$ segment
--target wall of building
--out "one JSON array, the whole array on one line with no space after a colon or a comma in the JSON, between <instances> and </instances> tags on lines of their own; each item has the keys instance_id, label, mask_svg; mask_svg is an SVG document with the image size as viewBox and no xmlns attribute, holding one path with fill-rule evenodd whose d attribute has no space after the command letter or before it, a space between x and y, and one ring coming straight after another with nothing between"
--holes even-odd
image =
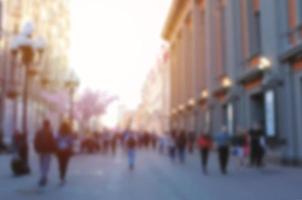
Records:
<instances>
[{"instance_id":1,"label":"wall of building","mask_svg":"<svg viewBox=\"0 0 302 200\"><path fill-rule=\"evenodd\" d=\"M302 118L301 83L301 74L302 36L301 32L302 16L301 0L244 0L192 0L183 2L175 0L163 31L163 36L171 45L171 68L170 72L171 80L171 129L184 129L188 131L194 130L198 133L207 131L215 135L223 126L227 126L229 131L233 136L239 127L248 130L256 123L261 124L268 139L271 148L269 152L274 158L296 164L302 160L302 126L299 122ZM190 98L194 98L195 104L186 103ZM194 83L190 88L185 85ZM192 26L188 26L188 18L190 22Z\"/></svg>"},{"instance_id":2,"label":"wall of building","mask_svg":"<svg viewBox=\"0 0 302 200\"><path fill-rule=\"evenodd\" d=\"M170 104L170 67L170 55L168 51L167 52L167 47L163 47L162 51L161 51L157 61L154 66L150 71L147 77L142 90L142 101L136 113L136 119L135 121L139 130L143 130L159 134L163 134L168 132L169 128Z\"/></svg>"},{"instance_id":3,"label":"wall of building","mask_svg":"<svg viewBox=\"0 0 302 200\"><path fill-rule=\"evenodd\" d=\"M3 93L1 93L1 97L4 101L3 108L6 109L2 113L4 117L2 126L4 130L6 137L10 137L15 129L22 129L21 123L22 119L22 96L24 76L24 68L20 61L14 61L10 53L10 46L14 37L19 33L23 25L27 22L32 22L34 26L34 31L33 38L42 37L46 40L46 47L42 58L39 63L34 64L38 67L38 75L30 80L29 97L30 95L28 121L30 134L33 134L41 121L41 117L45 117L47 115L51 116L54 125L56 126L59 119L58 113L49 100L41 96L42 92L56 93L57 91L64 90L68 67L69 35L70 24L68 0L2 0L1 40L1 51L3 55L1 61L1 69L6 72L4 76L5 78L5 85ZM9 98L6 94L12 90L18 91L18 96L13 99ZM47 86L41 81L46 79L48 80ZM17 107L17 116L14 116L15 111L14 107ZM12 70L14 64L16 70Z\"/></svg>"}]
</instances>

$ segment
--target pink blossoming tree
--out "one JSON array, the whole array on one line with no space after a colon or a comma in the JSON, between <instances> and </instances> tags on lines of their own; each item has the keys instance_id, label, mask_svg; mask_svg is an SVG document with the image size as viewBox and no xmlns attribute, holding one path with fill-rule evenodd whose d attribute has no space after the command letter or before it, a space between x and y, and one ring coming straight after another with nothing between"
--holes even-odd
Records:
<instances>
[{"instance_id":1,"label":"pink blossoming tree","mask_svg":"<svg viewBox=\"0 0 302 200\"><path fill-rule=\"evenodd\" d=\"M75 116L74 116L78 121L81 127L85 129L89 124L92 118L97 117L99 117L105 114L107 109L109 105L117 99L116 97L112 96L105 92L95 91L94 91L90 89L86 89L80 96L78 100L75 103L74 112Z\"/></svg>"}]
</instances>

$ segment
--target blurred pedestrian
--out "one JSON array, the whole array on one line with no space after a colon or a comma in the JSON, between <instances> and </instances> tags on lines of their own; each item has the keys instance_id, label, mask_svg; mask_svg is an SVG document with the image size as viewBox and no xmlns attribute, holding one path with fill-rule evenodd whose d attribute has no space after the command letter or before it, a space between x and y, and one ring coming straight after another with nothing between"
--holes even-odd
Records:
<instances>
[{"instance_id":1,"label":"blurred pedestrian","mask_svg":"<svg viewBox=\"0 0 302 200\"><path fill-rule=\"evenodd\" d=\"M61 185L64 185L66 181L66 175L68 167L69 162L71 157L73 153L72 151L73 145L73 138L72 129L70 123L66 122L63 122L60 126L59 134L57 140L57 155L59 166L60 177Z\"/></svg>"},{"instance_id":2,"label":"blurred pedestrian","mask_svg":"<svg viewBox=\"0 0 302 200\"><path fill-rule=\"evenodd\" d=\"M164 135L158 137L159 151L160 154L164 154L166 145L167 138L168 136L167 137L164 133Z\"/></svg>"},{"instance_id":3,"label":"blurred pedestrian","mask_svg":"<svg viewBox=\"0 0 302 200\"><path fill-rule=\"evenodd\" d=\"M238 127L235 135L232 140L232 143L234 147L233 152L233 154L238 160L239 165L241 166L245 165L246 161L246 157L248 156L248 145L249 147L248 140L248 136L247 132L239 127Z\"/></svg>"},{"instance_id":4,"label":"blurred pedestrian","mask_svg":"<svg viewBox=\"0 0 302 200\"><path fill-rule=\"evenodd\" d=\"M220 167L222 174L227 174L227 168L229 156L229 152L230 138L228 131L227 133L227 129L224 125L221 130L216 137L216 142L218 149L219 161Z\"/></svg>"},{"instance_id":5,"label":"blurred pedestrian","mask_svg":"<svg viewBox=\"0 0 302 200\"><path fill-rule=\"evenodd\" d=\"M56 145L51 126L50 122L48 120L44 120L43 124L40 130L38 130L35 136L34 140L34 144L35 150L39 156L39 161L41 176L40 175L39 186L41 186L42 187L46 185L48 180L48 175L50 167L51 159L53 153L55 153Z\"/></svg>"},{"instance_id":6,"label":"blurred pedestrian","mask_svg":"<svg viewBox=\"0 0 302 200\"><path fill-rule=\"evenodd\" d=\"M128 162L129 168L130 170L134 170L135 164L135 157L136 152L135 152L137 144L137 141L133 133L132 133L128 131L128 135L126 139L127 150L128 156Z\"/></svg>"},{"instance_id":7,"label":"blurred pedestrian","mask_svg":"<svg viewBox=\"0 0 302 200\"><path fill-rule=\"evenodd\" d=\"M6 144L5 143L3 139L3 135L4 135L1 129L0 132L0 153L7 152L8 149Z\"/></svg>"},{"instance_id":8,"label":"blurred pedestrian","mask_svg":"<svg viewBox=\"0 0 302 200\"><path fill-rule=\"evenodd\" d=\"M187 138L186 133L183 129L183 131L181 131L177 137L177 151L179 159L179 160L181 163L185 163L186 158L186 154Z\"/></svg>"},{"instance_id":9,"label":"blurred pedestrian","mask_svg":"<svg viewBox=\"0 0 302 200\"><path fill-rule=\"evenodd\" d=\"M265 141L264 134L262 129L258 123L255 123L250 131L250 145L251 149L250 156L250 165L253 166L259 167L263 166L263 159L265 151Z\"/></svg>"},{"instance_id":10,"label":"blurred pedestrian","mask_svg":"<svg viewBox=\"0 0 302 200\"><path fill-rule=\"evenodd\" d=\"M175 131L172 131L171 134L168 135L167 140L167 144L168 148L169 156L172 162L173 161L175 160L176 144Z\"/></svg>"},{"instance_id":11,"label":"blurred pedestrian","mask_svg":"<svg viewBox=\"0 0 302 200\"><path fill-rule=\"evenodd\" d=\"M207 166L209 155L209 153L212 147L212 140L209 134L203 133L202 133L199 138L198 140L198 144L200 152L202 168L204 174L207 174Z\"/></svg>"}]
</instances>

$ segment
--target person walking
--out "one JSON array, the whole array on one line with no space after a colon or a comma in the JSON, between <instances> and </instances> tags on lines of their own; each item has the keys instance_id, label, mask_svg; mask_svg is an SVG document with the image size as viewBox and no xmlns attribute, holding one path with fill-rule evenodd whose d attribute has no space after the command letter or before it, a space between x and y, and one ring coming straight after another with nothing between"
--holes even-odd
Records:
<instances>
[{"instance_id":1,"label":"person walking","mask_svg":"<svg viewBox=\"0 0 302 200\"><path fill-rule=\"evenodd\" d=\"M238 160L239 166L241 166L245 165L246 161L246 158L248 154L248 141L247 132L239 127L238 126L236 134L233 138L232 140L232 144L234 147L233 154Z\"/></svg>"},{"instance_id":2,"label":"person walking","mask_svg":"<svg viewBox=\"0 0 302 200\"><path fill-rule=\"evenodd\" d=\"M263 132L259 124L257 123L255 123L253 127L250 131L250 145L251 149L250 156L250 165L252 166L261 167L263 164L263 159L265 151L265 140Z\"/></svg>"},{"instance_id":3,"label":"person walking","mask_svg":"<svg viewBox=\"0 0 302 200\"><path fill-rule=\"evenodd\" d=\"M177 148L179 160L181 163L185 163L186 155L187 138L186 135L185 131L181 131L178 136L177 139Z\"/></svg>"},{"instance_id":4,"label":"person walking","mask_svg":"<svg viewBox=\"0 0 302 200\"><path fill-rule=\"evenodd\" d=\"M229 149L230 141L230 137L227 131L227 128L225 127L223 127L216 137L216 141L218 149L219 161L220 167L222 174L227 174L227 168L229 156Z\"/></svg>"},{"instance_id":5,"label":"person walking","mask_svg":"<svg viewBox=\"0 0 302 200\"><path fill-rule=\"evenodd\" d=\"M176 145L175 132L176 131L172 131L171 134L168 135L167 140L167 144L169 155L170 158L172 162L175 160Z\"/></svg>"},{"instance_id":6,"label":"person walking","mask_svg":"<svg viewBox=\"0 0 302 200\"><path fill-rule=\"evenodd\" d=\"M66 175L68 167L69 162L72 155L73 140L73 136L71 126L68 122L63 122L60 127L59 134L57 140L57 157L59 165L59 172L60 177L61 185L64 185L66 181Z\"/></svg>"},{"instance_id":7,"label":"person walking","mask_svg":"<svg viewBox=\"0 0 302 200\"><path fill-rule=\"evenodd\" d=\"M135 164L135 152L136 154L135 150L137 145L137 141L133 133L129 132L128 133L128 137L127 135L126 141L128 157L128 165L130 170L134 170Z\"/></svg>"},{"instance_id":8,"label":"person walking","mask_svg":"<svg viewBox=\"0 0 302 200\"><path fill-rule=\"evenodd\" d=\"M55 139L54 138L53 133L50 122L48 120L44 120L43 124L40 130L38 130L35 136L34 141L34 146L35 150L39 156L39 162L41 175L40 178L39 183L38 183L40 187L43 187L47 185L49 169L50 169L51 159L52 155L55 151L56 147Z\"/></svg>"},{"instance_id":9,"label":"person walking","mask_svg":"<svg viewBox=\"0 0 302 200\"><path fill-rule=\"evenodd\" d=\"M209 155L209 153L212 147L212 140L210 136L208 134L202 133L199 138L198 140L198 144L200 152L202 168L204 174L207 174L207 166Z\"/></svg>"}]
</instances>

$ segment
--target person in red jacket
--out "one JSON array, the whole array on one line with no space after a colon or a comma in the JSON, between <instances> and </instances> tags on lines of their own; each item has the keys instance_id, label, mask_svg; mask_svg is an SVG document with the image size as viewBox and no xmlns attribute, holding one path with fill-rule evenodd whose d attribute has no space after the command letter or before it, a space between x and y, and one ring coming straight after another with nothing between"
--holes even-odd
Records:
<instances>
[{"instance_id":1,"label":"person in red jacket","mask_svg":"<svg viewBox=\"0 0 302 200\"><path fill-rule=\"evenodd\" d=\"M198 140L198 144L200 151L201 160L202 168L204 174L207 174L207 166L209 155L209 151L211 150L212 146L212 141L211 137L207 134L203 133L204 134L201 134Z\"/></svg>"}]
</instances>

